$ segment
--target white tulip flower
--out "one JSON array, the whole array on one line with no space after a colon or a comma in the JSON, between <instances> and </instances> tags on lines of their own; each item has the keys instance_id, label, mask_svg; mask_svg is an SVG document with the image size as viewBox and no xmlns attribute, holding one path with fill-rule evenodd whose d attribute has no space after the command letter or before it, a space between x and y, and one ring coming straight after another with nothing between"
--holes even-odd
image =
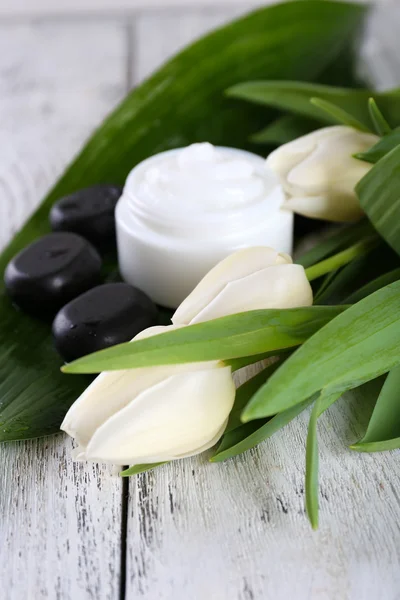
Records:
<instances>
[{"instance_id":1,"label":"white tulip flower","mask_svg":"<svg viewBox=\"0 0 400 600\"><path fill-rule=\"evenodd\" d=\"M79 446L75 453L75 458L121 464L144 464L174 460L200 453L213 446L223 434L234 402L235 392L231 369L220 360L196 363L160 366L108 372L100 374L70 408L61 426L63 430L76 440ZM293 264L291 257L267 247L254 247L238 251L221 262L208 273L178 309L173 318L173 325L166 327L152 327L142 332L133 339L138 340L184 326L239 312L265 308L287 308L311 305L313 300L312 290L302 266Z\"/></svg>"},{"instance_id":2,"label":"white tulip flower","mask_svg":"<svg viewBox=\"0 0 400 600\"><path fill-rule=\"evenodd\" d=\"M74 452L77 460L90 460L120 464L143 464L168 461L197 454L213 446L223 434L235 397L235 388L230 367L219 361L144 368L101 373L71 407L60 427L78 442L79 448ZM134 338L142 339L177 327L151 327Z\"/></svg>"},{"instance_id":3,"label":"white tulip flower","mask_svg":"<svg viewBox=\"0 0 400 600\"><path fill-rule=\"evenodd\" d=\"M231 255L219 263L204 277L193 291L182 303L178 308L172 318L172 322L176 325L189 325L236 313L258 309L289 308L312 305L313 301L313 293L303 267L293 263L290 256L267 247L253 247L240 250Z\"/></svg>"},{"instance_id":4,"label":"white tulip flower","mask_svg":"<svg viewBox=\"0 0 400 600\"><path fill-rule=\"evenodd\" d=\"M361 218L363 213L355 192L355 186L374 165L352 157L357 153L364 152L376 144L379 139L376 135L361 132L348 126L333 126L320 129L281 146L269 155L266 162L267 166L279 176L283 188L287 195L287 200L283 207L304 216L338 222L351 222Z\"/></svg>"}]
</instances>

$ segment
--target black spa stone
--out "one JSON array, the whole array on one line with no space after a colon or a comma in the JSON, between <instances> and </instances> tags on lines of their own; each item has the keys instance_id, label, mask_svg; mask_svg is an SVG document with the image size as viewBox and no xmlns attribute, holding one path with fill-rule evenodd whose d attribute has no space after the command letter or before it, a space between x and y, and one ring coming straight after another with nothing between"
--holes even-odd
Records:
<instances>
[{"instance_id":1,"label":"black spa stone","mask_svg":"<svg viewBox=\"0 0 400 600\"><path fill-rule=\"evenodd\" d=\"M7 266L4 277L6 289L13 302L26 312L51 318L64 305L84 292L100 283L100 273L102 262L97 250L84 238L73 233L53 233L45 236L29 245L12 259Z\"/></svg>"},{"instance_id":2,"label":"black spa stone","mask_svg":"<svg viewBox=\"0 0 400 600\"><path fill-rule=\"evenodd\" d=\"M106 247L115 241L115 221L114 212L116 204L122 193L122 188L116 185L104 184L98 184L78 191L61 199L54 204L50 213L50 223L53 231L71 231L81 235L99 247Z\"/></svg>"},{"instance_id":3,"label":"black spa stone","mask_svg":"<svg viewBox=\"0 0 400 600\"><path fill-rule=\"evenodd\" d=\"M157 310L151 299L140 290L125 283L111 283L96 287L83 294L69 303L60 310L53 321L53 338L56 349L67 362L108 347L131 340L139 332L157 323Z\"/></svg>"}]
</instances>

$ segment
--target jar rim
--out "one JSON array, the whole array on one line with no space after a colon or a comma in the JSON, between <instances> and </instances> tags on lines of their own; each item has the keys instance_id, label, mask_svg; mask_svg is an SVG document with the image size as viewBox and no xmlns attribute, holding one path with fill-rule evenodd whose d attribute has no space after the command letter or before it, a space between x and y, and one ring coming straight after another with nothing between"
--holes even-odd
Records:
<instances>
[{"instance_id":1,"label":"jar rim","mask_svg":"<svg viewBox=\"0 0 400 600\"><path fill-rule=\"evenodd\" d=\"M242 206L201 211L183 211L178 214L167 210L155 211L153 207L146 204L135 192L139 179L143 172L153 164L162 160L166 157L182 152L183 148L177 148L165 151L147 158L135 166L128 175L119 203L124 203L132 219L143 226L152 229L172 232L177 235L194 235L220 231L223 224L224 235L243 229L243 227L258 228L265 218L271 219L280 213L284 199L284 192L276 175L265 167L265 159L246 150L221 146L216 146L216 149L242 156L249 156L253 164L258 161L257 172L262 174L269 183L266 194Z\"/></svg>"}]
</instances>

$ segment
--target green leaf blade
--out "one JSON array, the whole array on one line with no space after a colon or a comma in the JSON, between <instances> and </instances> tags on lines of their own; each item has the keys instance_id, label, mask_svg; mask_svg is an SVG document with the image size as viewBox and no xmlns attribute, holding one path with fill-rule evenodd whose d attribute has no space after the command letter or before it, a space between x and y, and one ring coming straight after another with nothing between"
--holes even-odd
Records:
<instances>
[{"instance_id":1,"label":"green leaf blade","mask_svg":"<svg viewBox=\"0 0 400 600\"><path fill-rule=\"evenodd\" d=\"M380 245L366 254L350 262L341 269L335 272L330 281L318 291L314 298L314 304L353 304L370 294L399 279L394 273L390 277L381 276L391 268L399 265L399 261L397 255L385 244L381 243Z\"/></svg>"},{"instance_id":2,"label":"green leaf blade","mask_svg":"<svg viewBox=\"0 0 400 600\"><path fill-rule=\"evenodd\" d=\"M379 237L375 235L372 238L361 241L329 258L325 259L319 263L307 268L306 273L308 280L311 281L318 278L322 275L329 273L333 270L336 270L345 265L349 266L354 260L367 254L379 244Z\"/></svg>"},{"instance_id":3,"label":"green leaf blade","mask_svg":"<svg viewBox=\"0 0 400 600\"><path fill-rule=\"evenodd\" d=\"M318 480L318 470L319 466L318 451L317 425L319 409L318 399L317 399L312 410L309 425L306 444L306 473L305 486L306 512L313 529L318 529L319 519Z\"/></svg>"},{"instance_id":4,"label":"green leaf blade","mask_svg":"<svg viewBox=\"0 0 400 600\"><path fill-rule=\"evenodd\" d=\"M393 439L375 442L363 442L361 441L350 446L350 449L360 452L370 453L375 452L383 452L400 449L400 437Z\"/></svg>"},{"instance_id":5,"label":"green leaf blade","mask_svg":"<svg viewBox=\"0 0 400 600\"><path fill-rule=\"evenodd\" d=\"M379 451L400 448L400 366L389 372L378 398L365 435L358 443L352 446L353 449L368 451Z\"/></svg>"},{"instance_id":6,"label":"green leaf blade","mask_svg":"<svg viewBox=\"0 0 400 600\"><path fill-rule=\"evenodd\" d=\"M254 395L261 385L265 383L266 381L285 359L280 359L273 362L265 367L258 373L237 388L235 398L234 405L230 414L227 426L224 435L235 428L242 426L241 418L241 414L244 408L252 396Z\"/></svg>"},{"instance_id":7,"label":"green leaf blade","mask_svg":"<svg viewBox=\"0 0 400 600\"><path fill-rule=\"evenodd\" d=\"M325 326L305 342L272 376L269 380L255 395L247 407L243 416L245 421L269 416L293 406L321 390L327 393L339 393L375 378L391 369L400 362L400 348L398 342L400 335L400 282L395 282L379 290L348 309Z\"/></svg>"},{"instance_id":8,"label":"green leaf blade","mask_svg":"<svg viewBox=\"0 0 400 600\"><path fill-rule=\"evenodd\" d=\"M167 464L167 462L158 462L160 463L138 464L130 467L124 470L119 473L121 477L128 477L132 476L146 472L163 465Z\"/></svg>"},{"instance_id":9,"label":"green leaf blade","mask_svg":"<svg viewBox=\"0 0 400 600\"><path fill-rule=\"evenodd\" d=\"M306 444L306 469L305 496L306 512L313 529L318 529L319 521L319 465L318 446L317 425L318 419L332 404L338 400L341 395L340 393L328 394L321 393L316 400L310 418Z\"/></svg>"},{"instance_id":10,"label":"green leaf blade","mask_svg":"<svg viewBox=\"0 0 400 600\"><path fill-rule=\"evenodd\" d=\"M400 145L391 151L380 160L374 166L361 180L356 187L356 192L360 201L361 206L378 232L395 251L400 255L400 196L399 192L400 186Z\"/></svg>"},{"instance_id":11,"label":"green leaf blade","mask_svg":"<svg viewBox=\"0 0 400 600\"><path fill-rule=\"evenodd\" d=\"M230 366L233 372L243 368L265 360L271 359L272 357L276 357L276 351L274 350L269 352L237 358L228 359L224 359L224 363L228 366Z\"/></svg>"},{"instance_id":12,"label":"green leaf blade","mask_svg":"<svg viewBox=\"0 0 400 600\"><path fill-rule=\"evenodd\" d=\"M345 110L339 107L332 103L320 98L311 98L311 104L332 117L332 119L342 125L348 126L363 132L370 132L370 128L369 128L364 124Z\"/></svg>"},{"instance_id":13,"label":"green leaf blade","mask_svg":"<svg viewBox=\"0 0 400 600\"><path fill-rule=\"evenodd\" d=\"M304 308L263 310L251 311L217 319L160 334L146 339L118 345L82 358L67 365L62 369L66 373L97 373L103 371L193 362L230 359L288 348L299 345L327 322L345 310L345 307L321 307L313 306Z\"/></svg>"},{"instance_id":14,"label":"green leaf blade","mask_svg":"<svg viewBox=\"0 0 400 600\"><path fill-rule=\"evenodd\" d=\"M368 105L370 116L375 128L378 135L383 136L391 133L391 128L384 117L377 104L374 98L369 98Z\"/></svg>"},{"instance_id":15,"label":"green leaf blade","mask_svg":"<svg viewBox=\"0 0 400 600\"><path fill-rule=\"evenodd\" d=\"M335 107L335 111L339 111L341 115L345 115L369 130L371 125L368 101L372 94L380 105L390 124L395 127L400 121L399 89L376 93L370 90L364 90L309 83L298 81L288 81L272 80L266 81L258 80L238 84L227 90L227 95L259 105L290 112L319 122L326 125L337 124L337 113L334 117L332 112L324 112L311 102L311 98L317 98L326 104Z\"/></svg>"}]
</instances>

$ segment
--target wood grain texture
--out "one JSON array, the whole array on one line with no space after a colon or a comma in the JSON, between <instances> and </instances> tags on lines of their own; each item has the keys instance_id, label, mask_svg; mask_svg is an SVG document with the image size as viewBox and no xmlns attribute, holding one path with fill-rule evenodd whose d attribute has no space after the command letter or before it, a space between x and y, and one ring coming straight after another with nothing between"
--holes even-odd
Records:
<instances>
[{"instance_id":1,"label":"wood grain texture","mask_svg":"<svg viewBox=\"0 0 400 600\"><path fill-rule=\"evenodd\" d=\"M270 599L285 600L289 598L308 599L374 600L378 598L398 600L400 587L399 519L400 515L398 453L365 456L349 452L345 446L360 437L363 430L360 420L362 401L349 406L344 398L322 418L319 425L321 473L321 524L319 532L312 532L304 512L304 449L308 420L308 413L255 449L222 464L208 465L204 456L171 464L131 480L128 537L128 598L163 599Z\"/></svg>"},{"instance_id":2,"label":"wood grain texture","mask_svg":"<svg viewBox=\"0 0 400 600\"><path fill-rule=\"evenodd\" d=\"M319 532L312 532L304 511L305 443L309 416L308 412L257 448L222 464L208 464L206 455L170 464L130 479L126 597L150 600L287 600L291 598L326 600L398 600L400 595L400 476L398 452L375 455L354 454L346 447L359 438L365 429L366 417L362 401L346 398L342 399L321 418L319 425L321 477L321 524ZM220 23L224 17L222 13L200 11L197 15L142 16L136 23L138 51L134 74L137 79L146 76L168 55L174 52L191 38ZM365 56L371 61L371 46L378 62L368 66L368 74L381 85L390 85L398 75L397 58L389 59L398 45L395 23L390 26L391 36L387 35L384 25L389 16L377 14L369 28L369 41L364 47ZM151 39L151 48L144 42Z\"/></svg>"},{"instance_id":3,"label":"wood grain texture","mask_svg":"<svg viewBox=\"0 0 400 600\"><path fill-rule=\"evenodd\" d=\"M0 246L4 245L33 209L90 132L126 91L126 27L121 24L53 24L0 26ZM21 443L0 445L0 575L2 600L75 599L115 599L119 597L121 553L121 510L122 484L111 468L76 464L71 461L72 441L65 436L59 436ZM98 53L98 47L107 48L107 52Z\"/></svg>"},{"instance_id":4,"label":"wood grain texture","mask_svg":"<svg viewBox=\"0 0 400 600\"><path fill-rule=\"evenodd\" d=\"M0 527L0 577L3 600L36 600L40 598L61 599L118 599L121 552L121 480L111 469L95 465L82 465L71 461L72 442L60 435L34 441L7 444L0 447L1 464Z\"/></svg>"},{"instance_id":5,"label":"wood grain texture","mask_svg":"<svg viewBox=\"0 0 400 600\"><path fill-rule=\"evenodd\" d=\"M345 446L362 436L367 421L362 401L343 399L321 418L319 429L321 453L321 528L316 534L311 531L304 512L304 449L308 419L307 414L257 448L224 464L207 464L207 455L179 462L129 480L128 531L121 531L123 505L121 480L108 467L74 464L70 459L72 443L63 436L0 446L2 467L0 477L0 578L3 600L37 600L43 598L66 600L119 599L120 557L127 543L125 598L153 600L307 600L400 600L400 512L398 452L373 455L352 454ZM244 10L243 6L236 8L142 13L134 20L51 22L0 26L0 245L4 245L30 212L98 121L123 95L127 82L139 80L193 38ZM381 87L399 81L398 9L374 19L365 49L375 79Z\"/></svg>"}]
</instances>

